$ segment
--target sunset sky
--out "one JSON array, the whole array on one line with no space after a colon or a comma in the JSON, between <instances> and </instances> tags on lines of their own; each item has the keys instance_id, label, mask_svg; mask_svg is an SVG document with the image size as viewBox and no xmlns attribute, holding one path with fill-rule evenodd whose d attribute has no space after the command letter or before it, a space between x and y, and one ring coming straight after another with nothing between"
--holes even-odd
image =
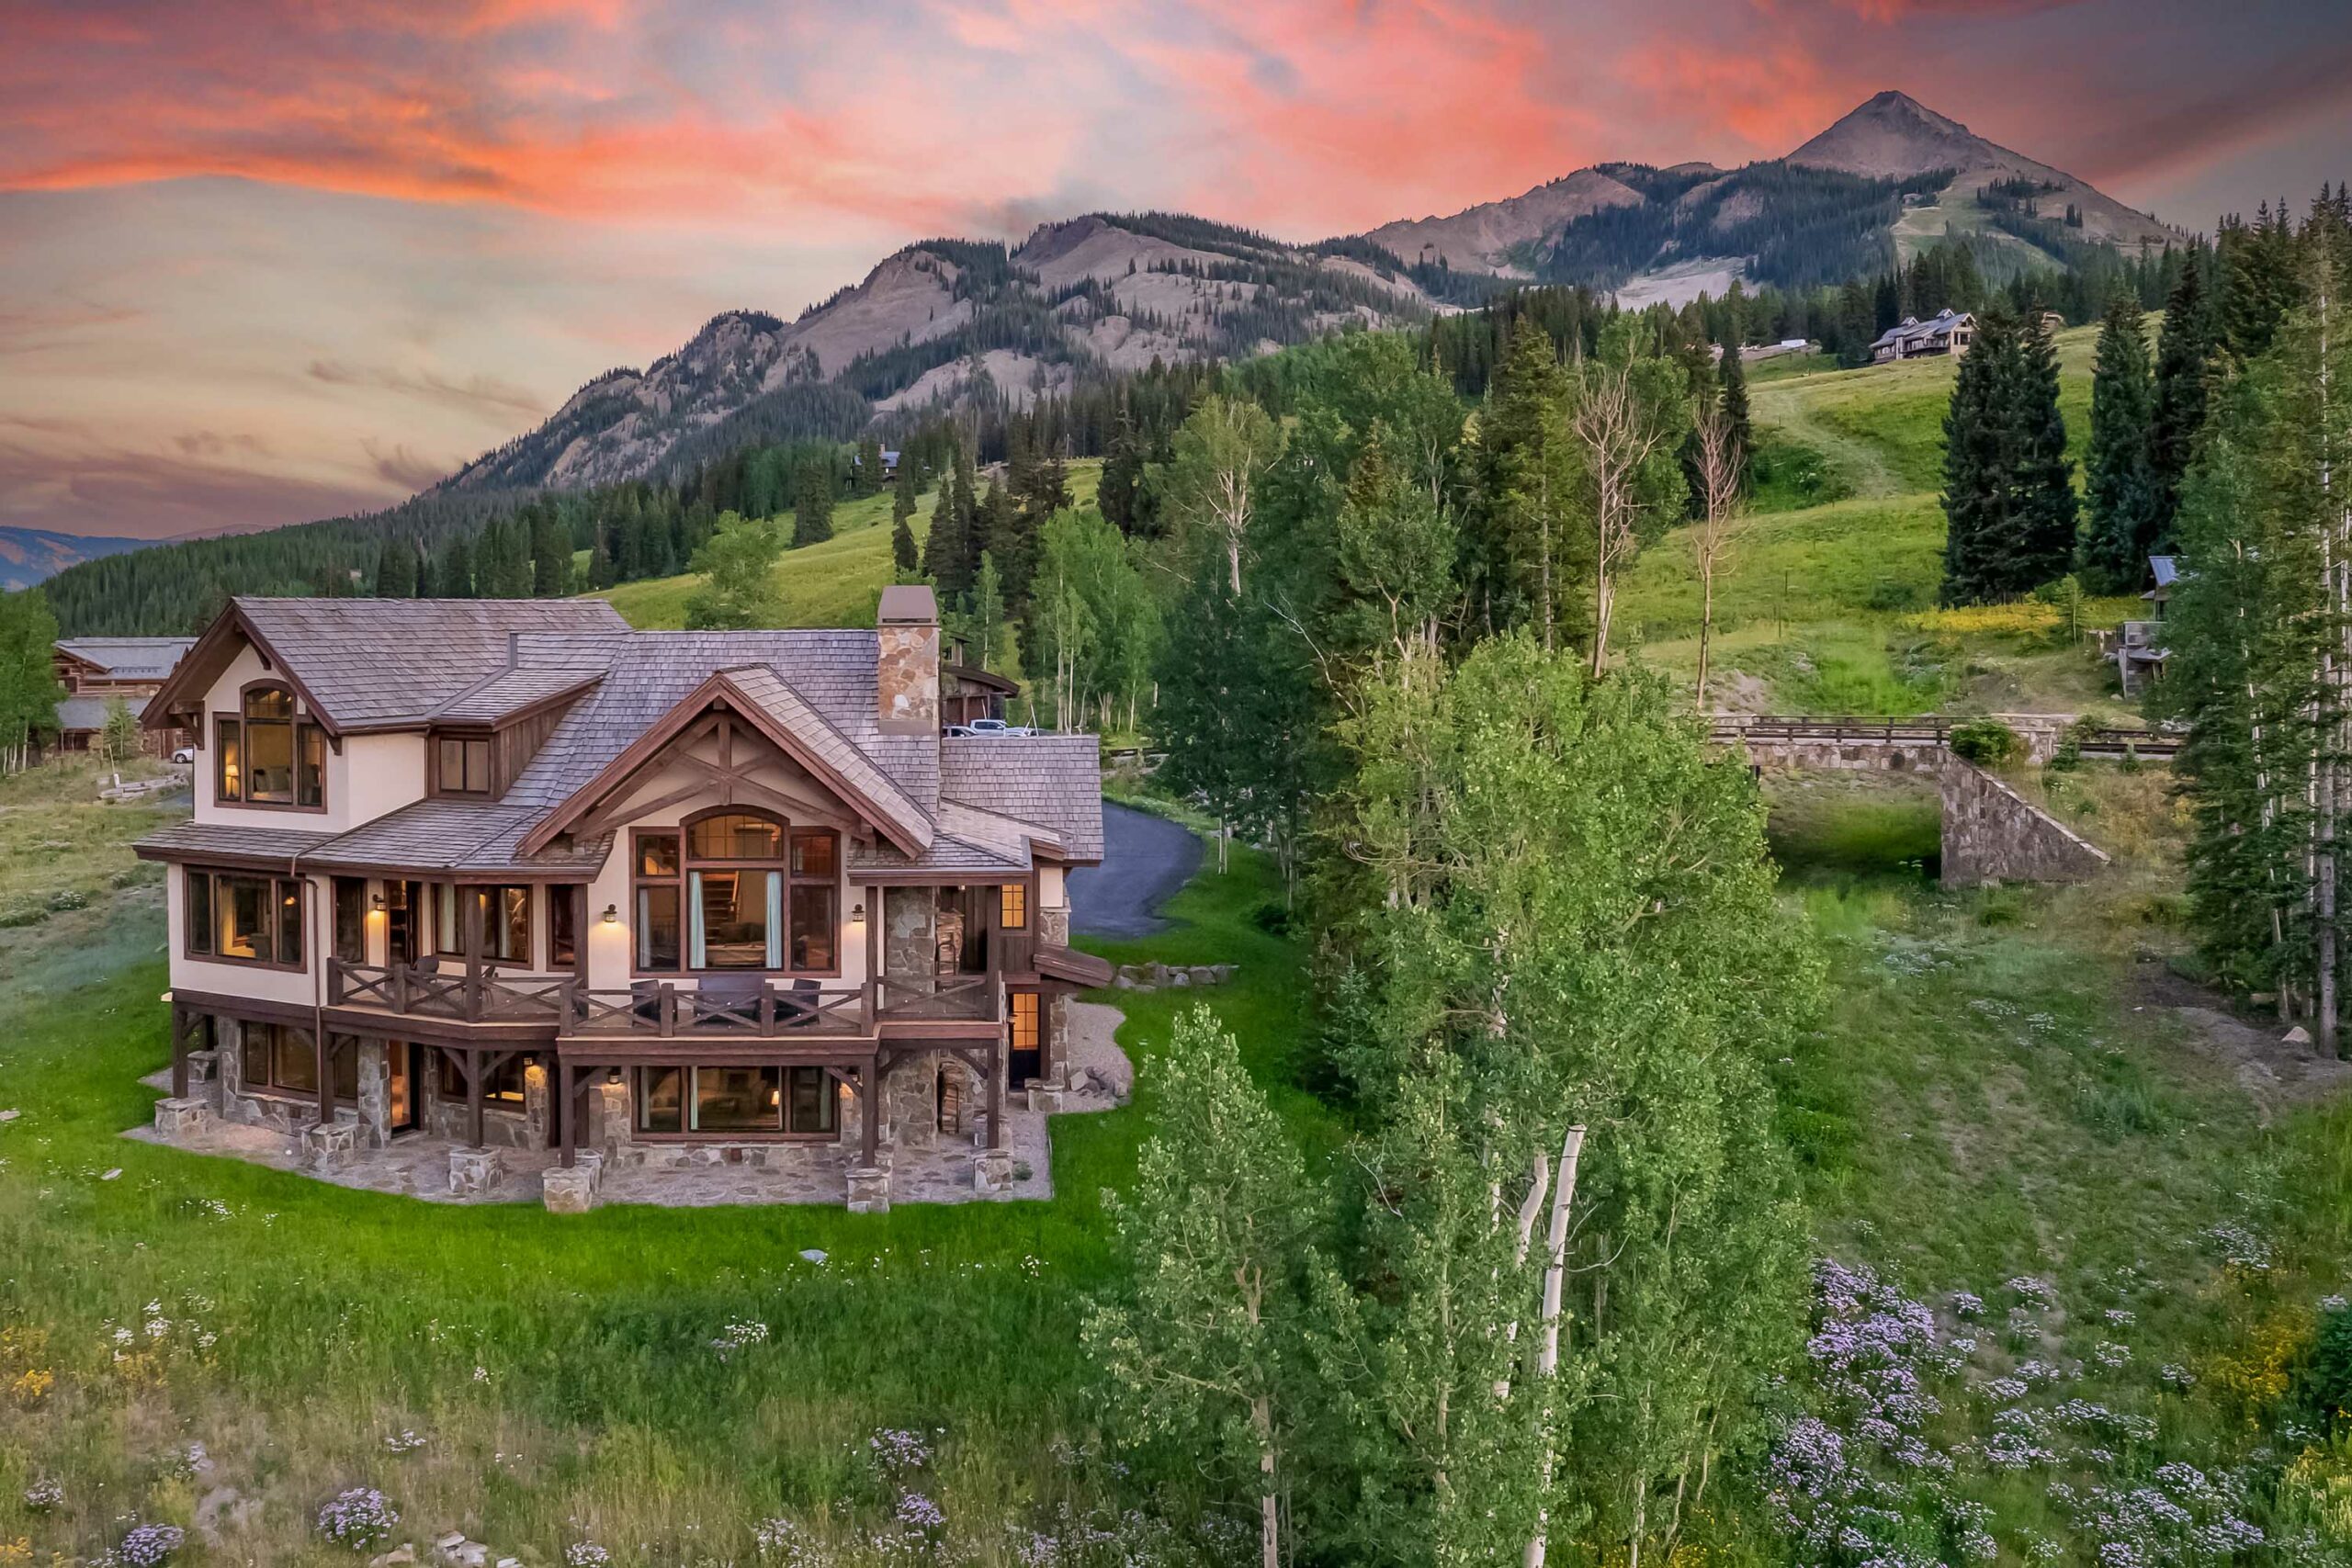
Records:
<instances>
[{"instance_id":1,"label":"sunset sky","mask_svg":"<svg viewBox=\"0 0 2352 1568\"><path fill-rule=\"evenodd\" d=\"M1740 162L1781 154L1873 93L1890 86L2177 225L2206 230L2220 214L2352 175L2352 39L2340 0L963 0L777 4L739 0L0 0L0 524L149 536L301 519L390 502L540 420L591 375L672 350L718 310L755 306L790 318L906 242L937 233L1017 239L1040 220L1097 209L1177 208L1305 241L1508 196L1599 159Z\"/></svg>"}]
</instances>

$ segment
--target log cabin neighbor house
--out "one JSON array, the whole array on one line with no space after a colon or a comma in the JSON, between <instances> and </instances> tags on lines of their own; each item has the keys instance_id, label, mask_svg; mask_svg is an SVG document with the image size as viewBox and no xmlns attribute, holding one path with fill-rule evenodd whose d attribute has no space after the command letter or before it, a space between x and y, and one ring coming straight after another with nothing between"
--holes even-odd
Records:
<instances>
[{"instance_id":1,"label":"log cabin neighbor house","mask_svg":"<svg viewBox=\"0 0 2352 1568\"><path fill-rule=\"evenodd\" d=\"M893 1145L969 1147L976 1188L1005 1182L1004 1097L1064 1078L1065 997L1110 978L1107 964L1069 949L1066 872L1103 853L1098 744L1091 735L946 735L938 614L927 586L886 589L875 630L633 631L605 602L236 598L187 652L141 718L197 737L193 816L137 846L167 867L173 1079L158 1132L192 1133L212 1117L281 1132L322 1167L356 1160L413 1133L449 1143L452 1192L497 1179L501 1150L552 1151L556 1166L763 1164L781 1144L833 1145L847 1159L853 1204L884 1206Z\"/></svg>"}]
</instances>

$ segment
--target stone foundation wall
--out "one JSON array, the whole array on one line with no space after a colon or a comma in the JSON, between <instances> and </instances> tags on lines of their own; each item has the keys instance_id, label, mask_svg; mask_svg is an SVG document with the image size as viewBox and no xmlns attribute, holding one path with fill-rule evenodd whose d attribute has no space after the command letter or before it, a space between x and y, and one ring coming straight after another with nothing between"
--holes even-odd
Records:
<instances>
[{"instance_id":1,"label":"stone foundation wall","mask_svg":"<svg viewBox=\"0 0 2352 1568\"><path fill-rule=\"evenodd\" d=\"M1947 757L1939 773L1942 798L1941 875L1945 886L1964 887L2008 882L2066 883L2085 881L2109 864L2109 857L1982 768L1957 757Z\"/></svg>"}]
</instances>

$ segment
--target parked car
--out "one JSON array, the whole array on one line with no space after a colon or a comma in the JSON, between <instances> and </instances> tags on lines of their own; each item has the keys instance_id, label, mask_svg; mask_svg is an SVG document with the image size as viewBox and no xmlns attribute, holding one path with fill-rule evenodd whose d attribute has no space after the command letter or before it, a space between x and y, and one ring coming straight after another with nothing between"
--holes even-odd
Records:
<instances>
[{"instance_id":1,"label":"parked car","mask_svg":"<svg viewBox=\"0 0 2352 1568\"><path fill-rule=\"evenodd\" d=\"M173 763L192 765L197 758L193 746L183 746L174 750L169 759Z\"/></svg>"},{"instance_id":2,"label":"parked car","mask_svg":"<svg viewBox=\"0 0 2352 1568\"><path fill-rule=\"evenodd\" d=\"M1001 736L1022 737L1033 736L1039 732L1034 728L1012 726L1002 719L989 718L972 719L967 726L957 727L972 736Z\"/></svg>"}]
</instances>

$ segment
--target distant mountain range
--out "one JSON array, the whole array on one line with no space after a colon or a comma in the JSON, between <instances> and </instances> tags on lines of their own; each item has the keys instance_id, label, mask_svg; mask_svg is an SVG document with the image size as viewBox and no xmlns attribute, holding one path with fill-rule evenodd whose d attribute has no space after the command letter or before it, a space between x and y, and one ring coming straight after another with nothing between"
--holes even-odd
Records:
<instances>
[{"instance_id":1,"label":"distant mountain range","mask_svg":"<svg viewBox=\"0 0 2352 1568\"><path fill-rule=\"evenodd\" d=\"M907 247L791 322L760 310L732 310L712 319L684 347L641 369L616 368L588 382L544 423L461 468L411 505L465 513L510 491L675 476L753 441L848 440L876 422L988 401L1022 408L1089 378L1162 362L1249 356L1349 325L1411 324L1522 282L1571 283L1609 290L1628 306L1722 294L1735 278L1804 288L1875 271L1951 234L1969 237L1991 276L2078 263L2088 245L2141 251L2181 237L2070 175L1991 142L1898 92L1877 95L1785 157L1727 171L1705 164L1594 165L1511 197L1303 246L1182 213L1094 214L1040 226L1019 244L937 238ZM0 585L24 587L72 564L151 543L0 528Z\"/></svg>"},{"instance_id":2,"label":"distant mountain range","mask_svg":"<svg viewBox=\"0 0 2352 1568\"><path fill-rule=\"evenodd\" d=\"M83 536L10 526L0 526L0 592L12 592L33 586L72 565L145 547L159 541L130 537Z\"/></svg>"},{"instance_id":3,"label":"distant mountain range","mask_svg":"<svg viewBox=\"0 0 2352 1568\"><path fill-rule=\"evenodd\" d=\"M549 485L571 489L681 471L751 439L849 438L876 417L991 398L1020 408L1092 372L1140 368L1151 361L1250 355L1348 324L1408 324L1518 281L1580 283L1613 290L1628 305L1724 293L1734 278L1801 287L1840 281L1951 233L1976 236L2012 269L2068 265L2070 246L2153 247L2179 237L2073 176L1990 142L1899 92L1881 93L1785 158L1727 172L1704 164L1596 165L1509 198L1303 247L1176 213L1096 214L1041 226L1018 246L945 239L912 244L790 323L761 311L731 311L713 319L683 348L643 369L616 369L587 384L540 427L469 464L435 488L445 492Z\"/></svg>"},{"instance_id":4,"label":"distant mountain range","mask_svg":"<svg viewBox=\"0 0 2352 1568\"><path fill-rule=\"evenodd\" d=\"M1692 163L1662 169L1619 164L1587 168L1512 198L1486 203L1453 215L1389 223L1365 236L1407 262L1442 262L1454 270L1526 280L1592 281L1563 275L1558 251L1578 226L1620 209L1667 208L1682 216L1703 210L1710 220L1630 270L1635 286L1705 270L1741 272L1754 264L1754 254L1726 243L1710 255L1706 240L1773 217L1774 188L1792 186L1791 171L1818 171L1869 185L1895 185L1899 217L1874 233L1909 250L1951 232L1991 235L2024 261L2063 262L1998 223L2002 216L2064 224L2070 208L2080 220L2073 231L2082 241L2135 250L2177 241L2180 236L2074 176L1991 142L1898 91L1880 93L1783 159L1734 172ZM1986 204L1977 192L2007 184L2014 193Z\"/></svg>"}]
</instances>

